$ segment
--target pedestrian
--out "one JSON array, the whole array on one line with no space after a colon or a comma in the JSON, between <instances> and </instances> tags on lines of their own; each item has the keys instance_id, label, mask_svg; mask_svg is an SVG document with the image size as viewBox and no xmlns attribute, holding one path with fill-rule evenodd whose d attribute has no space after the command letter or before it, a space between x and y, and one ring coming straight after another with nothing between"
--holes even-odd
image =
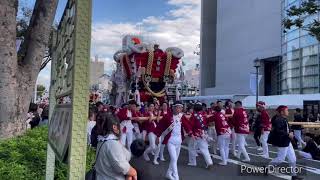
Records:
<instances>
[{"instance_id":1,"label":"pedestrian","mask_svg":"<svg viewBox=\"0 0 320 180\"><path fill-rule=\"evenodd\" d=\"M183 128L191 138L192 132L189 126L188 121L183 115L182 112L183 108L183 104L178 101L174 103L173 108L173 113L168 115L164 117L162 121L160 121L159 127L158 127L156 132L157 136L161 138L166 145L169 153L170 159L169 167L166 174L166 178L170 179L171 180L179 180L178 170L177 163L180 152L181 144L183 140L184 136L184 133Z\"/></svg>"},{"instance_id":2,"label":"pedestrian","mask_svg":"<svg viewBox=\"0 0 320 180\"><path fill-rule=\"evenodd\" d=\"M246 150L245 145L246 138L249 133L249 126L248 117L246 111L242 106L242 102L241 101L237 101L236 103L235 101L235 108L233 116L233 122L237 140L238 148L238 152L236 157L239 159L241 159L241 155L243 154L245 159L242 161L246 162L249 162L250 160L249 156Z\"/></svg>"},{"instance_id":3,"label":"pedestrian","mask_svg":"<svg viewBox=\"0 0 320 180\"><path fill-rule=\"evenodd\" d=\"M258 116L260 116L260 112L256 111L253 118L254 120L252 126L252 128L254 132L254 138L257 146L257 150L260 151L264 150L262 149L262 145L260 141L261 133L262 130L261 125L261 118Z\"/></svg>"},{"instance_id":4,"label":"pedestrian","mask_svg":"<svg viewBox=\"0 0 320 180\"><path fill-rule=\"evenodd\" d=\"M91 136L92 130L96 124L96 116L95 112L91 109L90 109L88 114L89 116L88 115L87 131L87 141L88 145L92 146L90 145L92 145L91 142Z\"/></svg>"},{"instance_id":5,"label":"pedestrian","mask_svg":"<svg viewBox=\"0 0 320 180\"><path fill-rule=\"evenodd\" d=\"M38 105L34 103L30 103L29 109L26 122L27 122L28 126L32 129L39 125L40 119L40 117L38 113Z\"/></svg>"},{"instance_id":6,"label":"pedestrian","mask_svg":"<svg viewBox=\"0 0 320 180\"><path fill-rule=\"evenodd\" d=\"M40 121L39 125L46 125L48 124L49 114L49 106L48 104L44 104L42 113L41 114L41 123Z\"/></svg>"},{"instance_id":7,"label":"pedestrian","mask_svg":"<svg viewBox=\"0 0 320 180\"><path fill-rule=\"evenodd\" d=\"M128 179L137 180L137 173L135 169L129 164L131 157L131 153L126 148L120 141L121 132L119 120L114 116L109 113L103 113L101 116L101 121L98 121L98 141L96 160L95 166L96 172L96 179L99 180L123 180Z\"/></svg>"},{"instance_id":8,"label":"pedestrian","mask_svg":"<svg viewBox=\"0 0 320 180\"><path fill-rule=\"evenodd\" d=\"M267 142L278 148L277 155L277 157L273 158L270 164L274 165L278 165L284 162L287 157L289 165L293 170L294 170L296 166L296 157L294 149L291 143L291 139L292 140L294 136L292 132L290 132L287 118L288 118L289 114L288 107L283 105L281 105L277 108L277 112L279 113L272 122L272 129L270 133L270 135ZM294 171L291 171L292 179L299 179Z\"/></svg>"},{"instance_id":9,"label":"pedestrian","mask_svg":"<svg viewBox=\"0 0 320 180\"><path fill-rule=\"evenodd\" d=\"M254 121L254 113L252 109L251 109L248 114L249 123L250 131L253 131L252 125Z\"/></svg>"},{"instance_id":10,"label":"pedestrian","mask_svg":"<svg viewBox=\"0 0 320 180\"><path fill-rule=\"evenodd\" d=\"M217 133L218 139L218 143L220 154L222 160L219 164L224 166L227 165L228 158L229 154L229 146L231 134L231 130L228 124L227 119L223 113L221 112L221 108L220 106L216 106L215 108L215 112L216 112L213 118L211 119L214 121L215 127Z\"/></svg>"},{"instance_id":11,"label":"pedestrian","mask_svg":"<svg viewBox=\"0 0 320 180\"><path fill-rule=\"evenodd\" d=\"M291 128L293 129L294 135L298 142L298 148L301 149L302 149L302 145L306 146L305 145L307 144L303 141L302 136L302 129L301 125L292 125ZM295 111L294 118L294 122L303 122L304 120L304 119L301 113L301 109L300 108L296 108Z\"/></svg>"},{"instance_id":12,"label":"pedestrian","mask_svg":"<svg viewBox=\"0 0 320 180\"><path fill-rule=\"evenodd\" d=\"M104 104L100 101L98 101L95 105L97 109L98 112L100 112L104 111Z\"/></svg>"},{"instance_id":13,"label":"pedestrian","mask_svg":"<svg viewBox=\"0 0 320 180\"><path fill-rule=\"evenodd\" d=\"M191 117L190 120L190 126L192 129L193 134L194 138L193 142L193 146L189 146L191 149L192 147L191 152L192 153L188 154L192 156L189 159L192 161L187 165L193 166L197 166L196 157L196 151L199 147L199 149L205 160L206 164L206 168L211 169L213 164L211 157L209 152L207 138L208 140L208 131L207 133L208 127L208 121L206 116L207 115L202 112L202 108L203 106L199 103L194 105L194 112Z\"/></svg>"}]
</instances>

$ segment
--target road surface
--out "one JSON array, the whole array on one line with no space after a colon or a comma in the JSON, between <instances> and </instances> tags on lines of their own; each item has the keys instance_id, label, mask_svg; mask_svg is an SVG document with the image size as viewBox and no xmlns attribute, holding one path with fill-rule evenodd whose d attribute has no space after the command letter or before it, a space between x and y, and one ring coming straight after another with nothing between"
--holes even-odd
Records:
<instances>
[{"instance_id":1,"label":"road surface","mask_svg":"<svg viewBox=\"0 0 320 180\"><path fill-rule=\"evenodd\" d=\"M268 164L271 160L272 157L273 159L276 155L276 148L269 145L269 149L270 159L265 159L256 154L260 151L256 151L256 146L254 141L252 135L247 136L247 150L252 161L247 163L242 162L230 154L230 159L227 166L221 166L217 164L220 162L219 156L215 155L211 152L214 164L213 169L209 170L205 169L205 163L203 157L199 154L197 161L198 167L193 167L187 166L188 160L188 154L185 143L182 146L178 163L178 168L180 180L227 180L231 179L236 180L245 180L266 179L270 180L283 179L291 179L291 177L284 174L274 173L269 174L268 176L246 175L241 174L240 171L241 166L244 167L254 167L261 166L261 164ZM142 174L144 180L161 180L165 179L165 175L169 164L169 156L167 150L165 150L165 157L167 161L163 162L159 161L160 165L153 165L151 161L147 163L142 157L135 159L133 165L140 171L137 173ZM301 175L304 179L309 180L320 180L320 161L303 159L297 158L297 166L303 170L304 174Z\"/></svg>"}]
</instances>

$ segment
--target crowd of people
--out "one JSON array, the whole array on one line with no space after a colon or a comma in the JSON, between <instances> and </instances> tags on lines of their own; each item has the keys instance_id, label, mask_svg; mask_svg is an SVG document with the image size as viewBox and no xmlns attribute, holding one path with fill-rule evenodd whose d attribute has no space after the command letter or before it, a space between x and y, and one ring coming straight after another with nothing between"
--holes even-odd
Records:
<instances>
[{"instance_id":1,"label":"crowd of people","mask_svg":"<svg viewBox=\"0 0 320 180\"><path fill-rule=\"evenodd\" d=\"M118 108L104 104L100 102L90 108L89 114L88 131L88 143L92 146L97 148L97 162L96 167L98 179L137 179L137 172L130 164L130 152L136 156L142 156L145 161L151 161L154 165L158 165L159 161L166 161L164 154L165 147L168 149L170 162L165 178L177 180L179 176L177 163L179 156L182 142L187 142L189 161L188 166L197 166L196 157L201 154L205 160L207 169L212 169L213 165L213 160L210 155L209 150L211 149L213 153L220 155L222 161L217 164L224 166L228 165L229 153L229 145L230 143L231 154L236 158L244 162L251 161L246 148L247 145L246 138L252 130L260 155L264 158L269 158L269 154L268 143L278 148L277 158L272 159L271 164L281 164L287 157L290 166L294 168L296 165L296 154L293 147L293 143L297 142L299 150L298 156L306 158L319 159L320 155L320 149L314 137L310 134L305 134L305 142L302 138L301 127L297 126L292 127L293 133L288 123L289 110L287 106L279 106L276 110L276 115L271 118L266 108L266 104L260 100L256 105L256 112L250 111L247 115L247 110L242 107L242 102L238 101L234 103L230 100L225 102L219 101L211 103L209 108L203 103L196 103L185 105L180 102L176 102L171 106L166 102L161 103L155 99L151 102L145 103L141 106L132 100ZM295 116L295 121L302 121L301 110L297 109ZM297 174L292 173L293 179L298 179ZM99 152L105 154L98 156Z\"/></svg>"},{"instance_id":2,"label":"crowd of people","mask_svg":"<svg viewBox=\"0 0 320 180\"><path fill-rule=\"evenodd\" d=\"M29 108L25 122L26 123L26 127L27 129L31 128L32 129L40 125L46 125L48 124L49 114L49 104L47 103L35 104L37 103L30 103Z\"/></svg>"}]
</instances>

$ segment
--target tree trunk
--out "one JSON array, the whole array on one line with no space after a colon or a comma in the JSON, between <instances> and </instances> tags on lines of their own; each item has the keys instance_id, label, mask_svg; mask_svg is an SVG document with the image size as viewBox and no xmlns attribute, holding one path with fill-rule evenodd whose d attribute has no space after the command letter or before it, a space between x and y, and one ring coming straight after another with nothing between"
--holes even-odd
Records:
<instances>
[{"instance_id":1,"label":"tree trunk","mask_svg":"<svg viewBox=\"0 0 320 180\"><path fill-rule=\"evenodd\" d=\"M26 130L26 124L25 122L27 113L36 81L49 39L52 23L54 18L57 5L57 0L37 0L34 9L26 35L19 51L19 59L16 52L16 13L18 0L1 0L0 3L0 53L0 139L7 138L21 134Z\"/></svg>"}]
</instances>

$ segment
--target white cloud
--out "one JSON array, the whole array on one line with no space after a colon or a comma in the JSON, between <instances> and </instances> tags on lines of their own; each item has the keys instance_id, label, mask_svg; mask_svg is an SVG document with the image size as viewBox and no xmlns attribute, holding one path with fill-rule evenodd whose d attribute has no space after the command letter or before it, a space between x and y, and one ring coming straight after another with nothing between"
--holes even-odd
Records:
<instances>
[{"instance_id":1,"label":"white cloud","mask_svg":"<svg viewBox=\"0 0 320 180\"><path fill-rule=\"evenodd\" d=\"M200 24L201 4L201 0L168 0L167 3L173 6L173 9L167 12L162 16L157 17L153 16L146 17L139 22L133 23L126 22L122 23L105 22L93 24L92 30L91 51L91 55L92 59L96 54L105 64L105 72L110 73L112 72L114 66L113 55L117 50L121 49L123 36L129 34L139 34L143 35L146 41L159 43L161 48L165 49L168 47L180 47L184 52L186 56L182 59L186 64L185 69L190 69L195 67L195 64L199 63L199 56L193 54L197 47L197 45L200 41ZM45 69L40 72L37 83L45 85L48 88L50 84L50 77L51 63L49 63Z\"/></svg>"},{"instance_id":2,"label":"white cloud","mask_svg":"<svg viewBox=\"0 0 320 180\"><path fill-rule=\"evenodd\" d=\"M147 17L136 23L114 23L110 22L93 24L92 33L92 45L91 52L92 56L98 54L100 58L105 62L106 72L111 72L110 67L106 64L113 64L107 61L113 61L112 57L117 50L121 49L122 43L122 37L127 34L137 34L141 33L147 42L155 42L159 43L161 48L165 49L168 47L179 47L185 52L185 56L183 59L186 64L186 70L195 67L195 64L199 63L199 56L192 54L196 49L197 45L200 41L200 24L201 4L201 0L168 0L167 3L174 6L174 8L163 15L158 17L152 16Z\"/></svg>"}]
</instances>

